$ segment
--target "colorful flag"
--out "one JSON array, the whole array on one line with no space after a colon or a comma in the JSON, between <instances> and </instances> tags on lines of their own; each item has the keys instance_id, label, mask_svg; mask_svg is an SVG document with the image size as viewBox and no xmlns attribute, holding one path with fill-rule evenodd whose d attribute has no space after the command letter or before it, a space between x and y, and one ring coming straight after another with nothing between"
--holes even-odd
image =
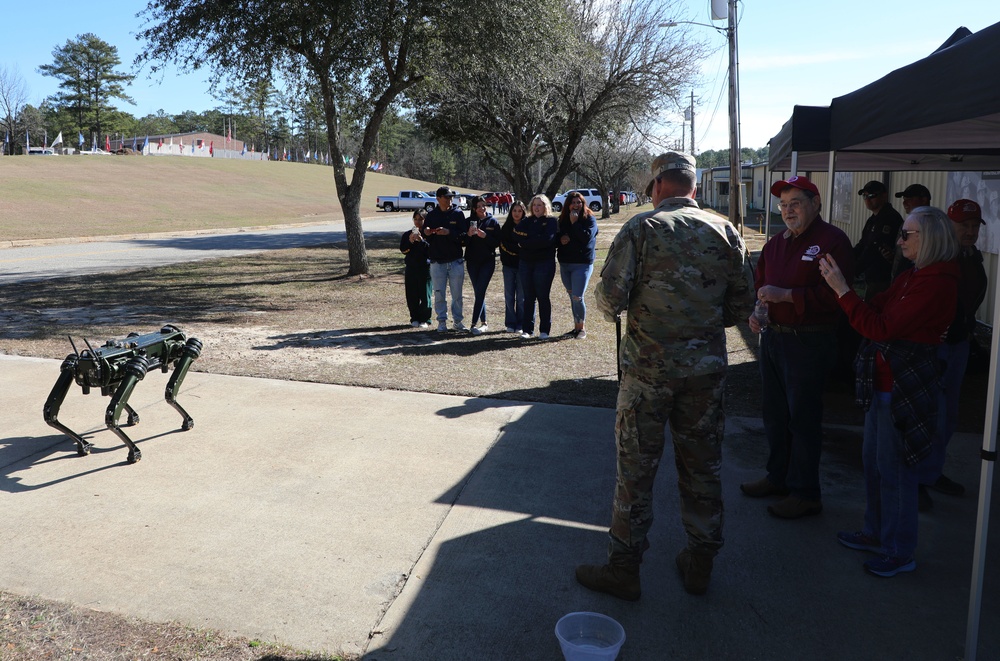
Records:
<instances>
[{"instance_id":1,"label":"colorful flag","mask_svg":"<svg viewBox=\"0 0 1000 661\"><path fill-rule=\"evenodd\" d=\"M162 138L159 138L157 148L158 152L162 147L163 145L163 141Z\"/></svg>"},{"instance_id":2,"label":"colorful flag","mask_svg":"<svg viewBox=\"0 0 1000 661\"><path fill-rule=\"evenodd\" d=\"M214 156L214 140L210 141L209 150L209 154L213 156Z\"/></svg>"},{"instance_id":3,"label":"colorful flag","mask_svg":"<svg viewBox=\"0 0 1000 661\"><path fill-rule=\"evenodd\" d=\"M148 145L148 133L144 140L144 142L142 148L142 152L144 155L147 151Z\"/></svg>"},{"instance_id":4,"label":"colorful flag","mask_svg":"<svg viewBox=\"0 0 1000 661\"><path fill-rule=\"evenodd\" d=\"M241 155L245 155L246 153L246 146L244 142L241 153Z\"/></svg>"},{"instance_id":5,"label":"colorful flag","mask_svg":"<svg viewBox=\"0 0 1000 661\"><path fill-rule=\"evenodd\" d=\"M80 133L79 131L78 136L79 145L82 149L82 147L84 143L84 138L81 131Z\"/></svg>"},{"instance_id":6,"label":"colorful flag","mask_svg":"<svg viewBox=\"0 0 1000 661\"><path fill-rule=\"evenodd\" d=\"M106 135L105 150L106 151L110 152L111 150L110 139L109 135Z\"/></svg>"}]
</instances>

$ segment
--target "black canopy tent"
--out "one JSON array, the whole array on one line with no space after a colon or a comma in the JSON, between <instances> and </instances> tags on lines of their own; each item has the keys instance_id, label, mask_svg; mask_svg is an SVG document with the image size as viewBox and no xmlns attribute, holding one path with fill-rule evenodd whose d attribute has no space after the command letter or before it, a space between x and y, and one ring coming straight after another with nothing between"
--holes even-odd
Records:
<instances>
[{"instance_id":1,"label":"black canopy tent","mask_svg":"<svg viewBox=\"0 0 1000 661\"><path fill-rule=\"evenodd\" d=\"M934 53L856 91L832 100L826 116L821 112L804 111L797 105L792 118L771 141L770 171L790 169L792 153L797 151L797 170L820 171L1000 171L1000 52L1000 22L974 34L961 27ZM983 438L981 475L965 655L966 661L976 660L983 580L1000 404L997 361L1000 356L1000 332L993 332L987 414ZM994 305L994 330L1000 329L1000 287ZM824 131L828 130L828 153L822 153ZM1000 259L994 279L1000 283Z\"/></svg>"}]
</instances>

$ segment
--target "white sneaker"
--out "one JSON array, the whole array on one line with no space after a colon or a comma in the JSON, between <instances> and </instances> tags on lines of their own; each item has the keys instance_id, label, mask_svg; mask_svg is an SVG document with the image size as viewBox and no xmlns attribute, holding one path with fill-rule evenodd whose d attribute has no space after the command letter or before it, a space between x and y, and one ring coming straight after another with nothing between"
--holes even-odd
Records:
<instances>
[{"instance_id":1,"label":"white sneaker","mask_svg":"<svg viewBox=\"0 0 1000 661\"><path fill-rule=\"evenodd\" d=\"M438 325L437 328L437 332L443 332L447 331L447 326L446 322L441 321Z\"/></svg>"},{"instance_id":2,"label":"white sneaker","mask_svg":"<svg viewBox=\"0 0 1000 661\"><path fill-rule=\"evenodd\" d=\"M487 324L483 323L479 328L482 333L488 332L489 328Z\"/></svg>"},{"instance_id":3,"label":"white sneaker","mask_svg":"<svg viewBox=\"0 0 1000 661\"><path fill-rule=\"evenodd\" d=\"M485 327L475 327L471 329L471 334L476 335L480 335L484 332L483 329Z\"/></svg>"},{"instance_id":4,"label":"white sneaker","mask_svg":"<svg viewBox=\"0 0 1000 661\"><path fill-rule=\"evenodd\" d=\"M529 333L521 331L520 336L523 339L531 339L532 335Z\"/></svg>"},{"instance_id":5,"label":"white sneaker","mask_svg":"<svg viewBox=\"0 0 1000 661\"><path fill-rule=\"evenodd\" d=\"M421 326L420 322L416 321L412 321L410 325L416 328Z\"/></svg>"},{"instance_id":6,"label":"white sneaker","mask_svg":"<svg viewBox=\"0 0 1000 661\"><path fill-rule=\"evenodd\" d=\"M540 339L547 339L549 338L549 334L547 333L540 333L539 336Z\"/></svg>"},{"instance_id":7,"label":"white sneaker","mask_svg":"<svg viewBox=\"0 0 1000 661\"><path fill-rule=\"evenodd\" d=\"M420 329L421 328L426 328L430 327L431 324L428 322L423 322L419 324Z\"/></svg>"},{"instance_id":8,"label":"white sneaker","mask_svg":"<svg viewBox=\"0 0 1000 661\"><path fill-rule=\"evenodd\" d=\"M515 333L520 332L515 329L516 328L510 327L506 327L505 330L505 332L510 333Z\"/></svg>"},{"instance_id":9,"label":"white sneaker","mask_svg":"<svg viewBox=\"0 0 1000 661\"><path fill-rule=\"evenodd\" d=\"M453 325L453 330L458 331L463 331L468 330L466 326L461 322L455 322Z\"/></svg>"}]
</instances>

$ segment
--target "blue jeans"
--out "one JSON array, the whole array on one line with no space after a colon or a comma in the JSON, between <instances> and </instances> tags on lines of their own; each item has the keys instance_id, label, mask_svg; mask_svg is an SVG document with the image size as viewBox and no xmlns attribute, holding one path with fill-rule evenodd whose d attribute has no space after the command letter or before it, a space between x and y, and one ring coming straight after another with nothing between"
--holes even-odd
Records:
<instances>
[{"instance_id":1,"label":"blue jeans","mask_svg":"<svg viewBox=\"0 0 1000 661\"><path fill-rule=\"evenodd\" d=\"M762 408L764 427L769 445L769 455L767 463L767 479L776 486L788 488L792 494L806 500L820 500L819 469L822 439L823 390L836 356L836 336L834 332L779 333L772 329L764 329L761 338L759 363L762 381Z\"/></svg>"},{"instance_id":2,"label":"blue jeans","mask_svg":"<svg viewBox=\"0 0 1000 661\"><path fill-rule=\"evenodd\" d=\"M548 334L551 330L551 309L550 292L555 273L555 260L531 261L521 259L519 265L519 278L522 282L525 302L522 318L522 330L531 335L534 330L534 321L535 305L537 300L539 319L539 332Z\"/></svg>"},{"instance_id":3,"label":"blue jeans","mask_svg":"<svg viewBox=\"0 0 1000 661\"><path fill-rule=\"evenodd\" d=\"M915 466L907 467L898 451L902 441L900 433L893 424L891 413L891 393L876 393L870 408L866 414L863 447L862 451L867 498L863 533L867 536L880 540L883 553L892 557L908 559L913 555L917 542L918 515L917 496L919 468Z\"/></svg>"},{"instance_id":4,"label":"blue jeans","mask_svg":"<svg viewBox=\"0 0 1000 661\"><path fill-rule=\"evenodd\" d=\"M522 316L525 302L522 284L519 278L519 267L502 266L504 282L505 310L505 326L520 331L522 327Z\"/></svg>"},{"instance_id":5,"label":"blue jeans","mask_svg":"<svg viewBox=\"0 0 1000 661\"><path fill-rule=\"evenodd\" d=\"M440 324L447 321L447 314L446 287L450 288L452 300L451 308L453 323L460 323L463 318L463 307L462 292L464 280L463 259L458 259L451 262L439 263L431 263L430 267L434 296L434 307L436 318Z\"/></svg>"},{"instance_id":6,"label":"blue jeans","mask_svg":"<svg viewBox=\"0 0 1000 661\"><path fill-rule=\"evenodd\" d=\"M932 446L931 454L921 462L920 484L932 484L941 476L946 458L946 448L957 426L960 392L968 362L970 347L969 339L953 344L942 343L938 346L937 355L944 365L944 370L940 378L943 394L943 400L939 401L938 420L938 434Z\"/></svg>"},{"instance_id":7,"label":"blue jeans","mask_svg":"<svg viewBox=\"0 0 1000 661\"><path fill-rule=\"evenodd\" d=\"M575 325L583 325L586 318L586 308L584 297L591 276L593 272L593 264L564 263L560 265L560 272L562 283L569 294Z\"/></svg>"},{"instance_id":8,"label":"blue jeans","mask_svg":"<svg viewBox=\"0 0 1000 661\"><path fill-rule=\"evenodd\" d=\"M473 326L480 322L487 324L485 297L488 286L495 272L495 259L474 262L467 260L466 264L470 282L474 291L474 304L471 322Z\"/></svg>"}]
</instances>

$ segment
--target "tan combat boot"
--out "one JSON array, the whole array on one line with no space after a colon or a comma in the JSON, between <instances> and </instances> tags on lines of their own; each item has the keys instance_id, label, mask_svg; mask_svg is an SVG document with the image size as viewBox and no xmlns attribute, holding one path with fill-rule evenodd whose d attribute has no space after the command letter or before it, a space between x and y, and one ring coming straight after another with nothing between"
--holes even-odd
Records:
<instances>
[{"instance_id":1,"label":"tan combat boot","mask_svg":"<svg viewBox=\"0 0 1000 661\"><path fill-rule=\"evenodd\" d=\"M639 599L641 594L640 585L640 569L638 564L608 564L604 565L581 565L576 568L576 577L579 583L588 589L608 594L627 601L635 601Z\"/></svg>"},{"instance_id":2,"label":"tan combat boot","mask_svg":"<svg viewBox=\"0 0 1000 661\"><path fill-rule=\"evenodd\" d=\"M713 565L713 556L696 552L686 548L679 553L676 559L677 568L681 574L684 588L689 594L702 595L707 592Z\"/></svg>"}]
</instances>

